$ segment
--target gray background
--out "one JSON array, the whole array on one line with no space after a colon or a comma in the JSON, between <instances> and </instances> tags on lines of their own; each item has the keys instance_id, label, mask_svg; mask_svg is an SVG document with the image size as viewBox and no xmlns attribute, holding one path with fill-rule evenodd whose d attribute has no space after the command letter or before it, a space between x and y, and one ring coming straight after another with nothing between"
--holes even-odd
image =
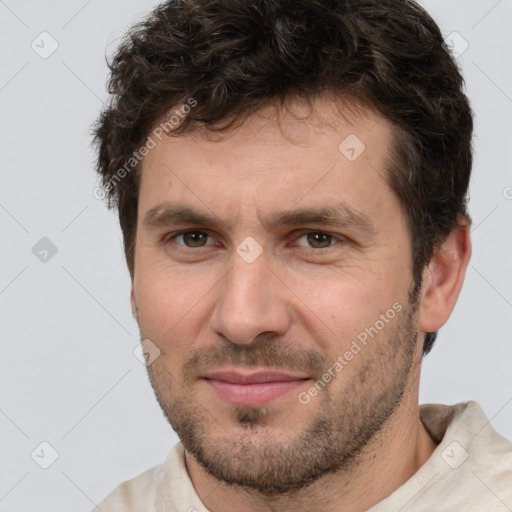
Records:
<instances>
[{"instance_id":1,"label":"gray background","mask_svg":"<svg viewBox=\"0 0 512 512\"><path fill-rule=\"evenodd\" d=\"M123 258L120 232L115 216L91 193L97 184L88 130L106 97L105 51L111 53L121 33L158 2L139 0L79 0L57 1L0 0L0 106L1 182L0 193L0 311L2 338L0 365L0 511L53 511L89 510L119 483L162 461L177 438L162 415L148 383L145 368L132 353L138 342L138 331L129 306L129 278ZM512 74L509 57L512 44L512 0L431 0L423 2L447 36L456 30L455 49L462 50L464 39L470 47L459 57L476 117L475 163L469 208L474 221L473 234L474 252L461 296L450 322L442 330L434 350L424 362L420 402L453 403L473 399L480 403L497 431L512 439L512 272L512 177L511 162ZM59 46L46 60L39 55L52 49L52 38L39 35L46 30ZM48 442L59 456L47 470L39 467L52 462L53 451L41 442Z\"/></svg>"}]
</instances>

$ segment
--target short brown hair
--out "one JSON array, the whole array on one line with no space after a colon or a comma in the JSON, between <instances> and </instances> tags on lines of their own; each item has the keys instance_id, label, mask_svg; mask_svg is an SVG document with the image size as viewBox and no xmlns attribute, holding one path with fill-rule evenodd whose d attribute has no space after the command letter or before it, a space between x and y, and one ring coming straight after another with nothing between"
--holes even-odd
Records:
<instances>
[{"instance_id":1,"label":"short brown hair","mask_svg":"<svg viewBox=\"0 0 512 512\"><path fill-rule=\"evenodd\" d=\"M110 206L118 209L128 267L133 277L138 197L138 166L134 159L133 173L126 166L162 115L193 98L196 103L177 124L171 134L178 135L202 125L213 130L226 130L263 106L293 97L310 98L329 89L342 97L355 98L389 120L394 128L393 164L387 170L390 185L400 200L407 218L412 241L413 275L416 283L420 283L423 270L430 260L434 250L457 224L460 215L467 215L467 193L472 163L472 111L463 90L463 79L456 63L445 47L439 27L415 1L402 0L169 0L156 8L147 18L130 29L109 63L110 73L108 88L111 98L93 127L94 141L98 150L97 168ZM427 333L424 344L424 355L431 349L437 333Z\"/></svg>"}]
</instances>

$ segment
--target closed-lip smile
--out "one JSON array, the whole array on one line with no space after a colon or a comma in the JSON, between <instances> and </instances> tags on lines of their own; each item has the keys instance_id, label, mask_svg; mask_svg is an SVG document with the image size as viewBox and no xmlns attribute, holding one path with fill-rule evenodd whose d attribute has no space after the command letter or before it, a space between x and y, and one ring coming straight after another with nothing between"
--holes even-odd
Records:
<instances>
[{"instance_id":1,"label":"closed-lip smile","mask_svg":"<svg viewBox=\"0 0 512 512\"><path fill-rule=\"evenodd\" d=\"M288 393L304 384L310 377L302 375L294 375L283 371L264 369L252 370L231 368L207 372L202 376L204 380L213 390L218 397L234 405L242 405L255 407L264 405Z\"/></svg>"}]
</instances>

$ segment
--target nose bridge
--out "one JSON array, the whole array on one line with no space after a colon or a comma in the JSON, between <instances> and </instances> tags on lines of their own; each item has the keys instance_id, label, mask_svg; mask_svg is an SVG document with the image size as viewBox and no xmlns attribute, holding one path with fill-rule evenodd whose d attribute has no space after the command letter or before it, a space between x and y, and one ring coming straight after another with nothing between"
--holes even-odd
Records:
<instances>
[{"instance_id":1,"label":"nose bridge","mask_svg":"<svg viewBox=\"0 0 512 512\"><path fill-rule=\"evenodd\" d=\"M284 333L289 325L289 315L286 298L277 279L269 268L269 262L265 255L261 254L254 258L254 251L251 258L244 257L256 248L250 246L252 241L242 242L233 257L230 270L219 285L218 295L212 316L212 329L230 341L239 344L249 344L260 334L264 332Z\"/></svg>"}]
</instances>

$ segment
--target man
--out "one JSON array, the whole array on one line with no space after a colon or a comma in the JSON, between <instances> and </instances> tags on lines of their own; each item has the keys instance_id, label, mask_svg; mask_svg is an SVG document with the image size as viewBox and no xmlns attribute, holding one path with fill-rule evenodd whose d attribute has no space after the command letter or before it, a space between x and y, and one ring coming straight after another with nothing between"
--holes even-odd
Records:
<instances>
[{"instance_id":1,"label":"man","mask_svg":"<svg viewBox=\"0 0 512 512\"><path fill-rule=\"evenodd\" d=\"M422 358L432 347L438 329L448 320L461 290L471 251L466 198L471 168L472 115L458 68L444 46L439 28L418 4L405 0L299 1L187 0L166 2L130 31L111 62L110 92L113 98L95 125L99 172L111 206L118 208L132 285L131 301L147 359L149 376L160 406L181 440L163 464L121 485L96 508L105 511L393 511L504 511L512 509L512 444L494 431L477 403L418 406L418 390Z\"/></svg>"}]
</instances>

